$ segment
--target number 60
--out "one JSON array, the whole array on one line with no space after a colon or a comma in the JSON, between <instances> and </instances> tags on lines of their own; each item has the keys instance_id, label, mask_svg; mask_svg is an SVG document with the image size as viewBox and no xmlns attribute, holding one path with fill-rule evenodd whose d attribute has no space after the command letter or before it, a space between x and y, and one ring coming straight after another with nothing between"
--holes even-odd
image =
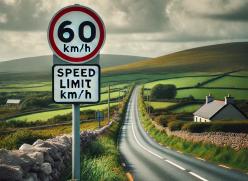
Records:
<instances>
[{"instance_id":1,"label":"number 60","mask_svg":"<svg viewBox=\"0 0 248 181\"><path fill-rule=\"evenodd\" d=\"M79 26L79 38L84 42L88 43L94 40L96 36L96 30L95 26L92 22L88 21L83 21ZM72 24L72 22L70 21L65 21L61 23L58 29L58 38L63 42L68 43L73 40L74 36L74 33L72 29L65 26ZM91 30L91 34L89 38L85 37L84 32L85 26L89 26ZM64 33L68 33L70 35L67 38L63 37Z\"/></svg>"}]
</instances>

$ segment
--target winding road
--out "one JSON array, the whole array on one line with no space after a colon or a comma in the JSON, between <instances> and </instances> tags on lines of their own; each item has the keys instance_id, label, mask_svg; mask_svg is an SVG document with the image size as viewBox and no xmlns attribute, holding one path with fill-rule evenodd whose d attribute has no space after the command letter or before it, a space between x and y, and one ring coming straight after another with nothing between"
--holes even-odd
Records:
<instances>
[{"instance_id":1,"label":"winding road","mask_svg":"<svg viewBox=\"0 0 248 181\"><path fill-rule=\"evenodd\" d=\"M227 167L215 165L199 158L191 157L164 147L155 142L143 129L140 123L137 103L138 91L139 87L136 87L133 92L128 105L125 121L119 138L119 148L124 161L124 164L131 173L135 181L161 181L159 180L168 181L190 181L194 180L211 181L248 181L248 174L242 173L234 170Z\"/></svg>"}]
</instances>

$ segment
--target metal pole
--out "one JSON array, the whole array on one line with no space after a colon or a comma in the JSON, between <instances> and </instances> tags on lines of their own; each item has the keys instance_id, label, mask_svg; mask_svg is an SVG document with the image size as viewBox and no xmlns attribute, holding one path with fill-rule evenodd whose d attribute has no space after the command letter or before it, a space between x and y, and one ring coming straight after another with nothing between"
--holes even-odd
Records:
<instances>
[{"instance_id":1,"label":"metal pole","mask_svg":"<svg viewBox=\"0 0 248 181\"><path fill-rule=\"evenodd\" d=\"M108 86L108 123L110 123L110 83Z\"/></svg>"},{"instance_id":2,"label":"metal pole","mask_svg":"<svg viewBox=\"0 0 248 181\"><path fill-rule=\"evenodd\" d=\"M72 143L72 179L75 180L80 181L80 145L80 104L73 104L72 107Z\"/></svg>"}]
</instances>

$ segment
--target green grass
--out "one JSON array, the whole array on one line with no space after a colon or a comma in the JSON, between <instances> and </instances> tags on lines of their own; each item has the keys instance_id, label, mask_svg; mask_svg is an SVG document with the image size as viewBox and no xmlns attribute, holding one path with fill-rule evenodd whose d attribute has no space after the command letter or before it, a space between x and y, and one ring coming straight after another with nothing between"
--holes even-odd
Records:
<instances>
[{"instance_id":1,"label":"green grass","mask_svg":"<svg viewBox=\"0 0 248 181\"><path fill-rule=\"evenodd\" d=\"M146 102L146 106L147 104L150 105L155 109L163 109L176 104L177 103L171 102Z\"/></svg>"},{"instance_id":2,"label":"green grass","mask_svg":"<svg viewBox=\"0 0 248 181\"><path fill-rule=\"evenodd\" d=\"M189 105L185 105L181 107L176 108L171 111L174 113L190 113L194 112L201 107L201 104L193 104Z\"/></svg>"},{"instance_id":3,"label":"green grass","mask_svg":"<svg viewBox=\"0 0 248 181\"><path fill-rule=\"evenodd\" d=\"M205 96L209 94L210 93L216 98L221 100L225 99L223 98L229 94L230 94L237 99L248 99L248 91L244 90L240 90L226 89L201 89L193 88L195 89L191 89L179 90L178 89L177 94L176 98L183 98L191 96L191 95L194 96L195 99L205 99Z\"/></svg>"},{"instance_id":4,"label":"green grass","mask_svg":"<svg viewBox=\"0 0 248 181\"><path fill-rule=\"evenodd\" d=\"M179 150L190 155L200 157L215 163L220 164L224 164L234 168L239 169L246 171L248 171L248 149L242 149L238 151L235 150L229 147L220 147L210 144L198 143L194 143L177 137L171 136L169 136L163 131L158 130L154 125L145 110L144 104L140 95L139 98L139 110L141 117L141 122L143 126L148 133L153 138L159 143L165 146L169 146L173 149Z\"/></svg>"},{"instance_id":5,"label":"green grass","mask_svg":"<svg viewBox=\"0 0 248 181\"><path fill-rule=\"evenodd\" d=\"M205 81L209 79L214 78L214 76L212 77L192 77L178 78L165 80L161 80L152 82L145 84L145 86L143 87L150 89L154 86L158 84L172 84L176 85L177 88L187 87L191 87L197 85L197 84Z\"/></svg>"},{"instance_id":6,"label":"green grass","mask_svg":"<svg viewBox=\"0 0 248 181\"><path fill-rule=\"evenodd\" d=\"M121 167L119 157L120 159L120 154L118 151L116 142L118 130L119 129L117 124L121 124L119 123L113 123L113 124L110 129L105 134L95 141L93 142L84 149L81 155L81 169L82 167L81 175L81 179L84 180L105 180L122 181L127 180L124 169Z\"/></svg>"},{"instance_id":7,"label":"green grass","mask_svg":"<svg viewBox=\"0 0 248 181\"><path fill-rule=\"evenodd\" d=\"M231 75L244 76L248 76L248 71L241 71L233 73Z\"/></svg>"},{"instance_id":8,"label":"green grass","mask_svg":"<svg viewBox=\"0 0 248 181\"><path fill-rule=\"evenodd\" d=\"M42 121L46 121L51 118L58 115L64 115L70 113L71 113L71 109L64 109L62 110L50 111L38 113L31 114L23 116L17 117L10 119L11 120L28 121L34 121L38 120ZM80 108L81 111L86 110L101 110L106 109L108 105L107 104L103 104L101 105L97 105L84 107ZM111 106L117 105L119 103L111 103Z\"/></svg>"},{"instance_id":9,"label":"green grass","mask_svg":"<svg viewBox=\"0 0 248 181\"><path fill-rule=\"evenodd\" d=\"M241 77L236 77L226 76L220 79L218 79L203 86L206 87L225 87L229 88L227 87L238 88L248 88L248 83L247 85L248 79L248 77L243 78Z\"/></svg>"},{"instance_id":10,"label":"green grass","mask_svg":"<svg viewBox=\"0 0 248 181\"><path fill-rule=\"evenodd\" d=\"M119 97L120 96L118 95L122 96L126 93L122 92L121 91L119 95L119 92L119 91L115 91L117 92L112 92L110 93L110 97L111 99L115 99ZM108 93L103 93L105 94L101 94L101 101L105 101L108 100Z\"/></svg>"}]
</instances>

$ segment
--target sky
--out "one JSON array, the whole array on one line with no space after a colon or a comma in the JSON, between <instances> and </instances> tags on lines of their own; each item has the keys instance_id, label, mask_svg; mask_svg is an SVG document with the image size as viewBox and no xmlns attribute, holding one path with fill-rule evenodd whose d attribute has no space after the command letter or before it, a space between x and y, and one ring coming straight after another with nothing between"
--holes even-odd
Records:
<instances>
[{"instance_id":1,"label":"sky","mask_svg":"<svg viewBox=\"0 0 248 181\"><path fill-rule=\"evenodd\" d=\"M155 57L190 48L219 43L246 41L248 40L248 0L80 0L0 0L0 61L9 60L19 58L52 54L47 41L47 30L49 22L54 14L61 8L75 3L87 6L93 9L100 15L104 22L106 27L106 42L100 53L143 56L148 57Z\"/></svg>"}]
</instances>

